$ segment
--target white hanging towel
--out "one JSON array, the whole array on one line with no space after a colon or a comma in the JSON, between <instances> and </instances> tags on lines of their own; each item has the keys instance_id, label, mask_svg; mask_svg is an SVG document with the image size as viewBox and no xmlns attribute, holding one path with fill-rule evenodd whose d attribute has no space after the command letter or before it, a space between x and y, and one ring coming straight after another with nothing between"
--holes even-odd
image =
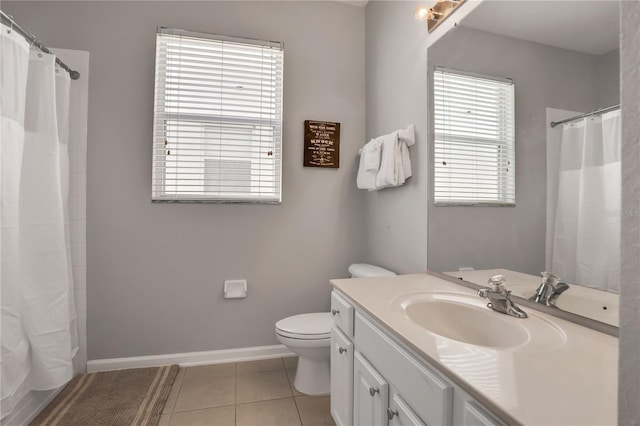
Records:
<instances>
[{"instance_id":1,"label":"white hanging towel","mask_svg":"<svg viewBox=\"0 0 640 426\"><path fill-rule=\"evenodd\" d=\"M376 176L376 189L400 185L405 182L404 175L401 174L398 166L402 164L401 159L401 151L398 136L398 132L394 132L383 137L381 161L379 170Z\"/></svg>"},{"instance_id":2,"label":"white hanging towel","mask_svg":"<svg viewBox=\"0 0 640 426\"><path fill-rule=\"evenodd\" d=\"M376 189L375 183L380 163L382 138L376 138L367 143L360 151L361 154L357 179L357 187L360 189L365 189L372 190Z\"/></svg>"},{"instance_id":3,"label":"white hanging towel","mask_svg":"<svg viewBox=\"0 0 640 426\"><path fill-rule=\"evenodd\" d=\"M372 139L363 149L365 151L364 164L365 170L377 172L380 166L382 138Z\"/></svg>"},{"instance_id":4,"label":"white hanging towel","mask_svg":"<svg viewBox=\"0 0 640 426\"><path fill-rule=\"evenodd\" d=\"M412 171L410 155L408 147L415 144L415 128L413 124L406 129L398 131L398 137L401 143L400 142L402 161L402 166L404 174L405 179L406 179L412 176Z\"/></svg>"},{"instance_id":5,"label":"white hanging towel","mask_svg":"<svg viewBox=\"0 0 640 426\"><path fill-rule=\"evenodd\" d=\"M411 161L408 147L415 144L415 129L413 124L406 128L371 140L360 151L361 155L357 179L357 187L371 191L383 188L402 185L412 174Z\"/></svg>"},{"instance_id":6,"label":"white hanging towel","mask_svg":"<svg viewBox=\"0 0 640 426\"><path fill-rule=\"evenodd\" d=\"M408 146L411 146L415 144L415 126L412 124L407 127L407 128L402 130L398 130L398 138L405 142Z\"/></svg>"},{"instance_id":7,"label":"white hanging towel","mask_svg":"<svg viewBox=\"0 0 640 426\"><path fill-rule=\"evenodd\" d=\"M406 179L412 175L412 171L409 151L408 146L415 145L415 136L414 125L410 125L407 129L397 131L383 137L382 151L380 168L376 177L376 189L399 186L405 183Z\"/></svg>"}]
</instances>

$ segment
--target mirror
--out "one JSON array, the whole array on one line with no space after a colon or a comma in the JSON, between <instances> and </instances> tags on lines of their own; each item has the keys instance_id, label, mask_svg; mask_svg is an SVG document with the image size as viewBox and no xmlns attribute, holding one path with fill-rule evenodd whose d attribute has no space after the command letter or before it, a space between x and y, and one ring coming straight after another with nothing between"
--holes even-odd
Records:
<instances>
[{"instance_id":1,"label":"mirror","mask_svg":"<svg viewBox=\"0 0 640 426\"><path fill-rule=\"evenodd\" d=\"M551 271L570 287L554 298L547 294L544 303L607 324L618 326L618 295L620 260L620 185L619 44L619 1L487 1L479 5L428 49L430 182L428 218L428 268L484 286L491 275L504 274L507 280L505 286L515 295L525 299L533 298L542 283L541 271ZM465 206L441 205L434 197L434 180L444 164L455 179L469 183L464 174L456 175L451 166L461 158L448 151L445 162L433 144L444 137L442 127L434 127L443 92L434 92L434 71L443 69L469 76L490 76L500 81L511 80L515 88L514 163L497 163L494 168L509 167L515 178L515 206ZM558 122L608 107L612 110L551 127L550 122ZM463 106L466 114L482 116L482 109ZM481 158L487 151L476 150L472 153ZM498 181L496 189L505 183Z\"/></svg>"}]
</instances>

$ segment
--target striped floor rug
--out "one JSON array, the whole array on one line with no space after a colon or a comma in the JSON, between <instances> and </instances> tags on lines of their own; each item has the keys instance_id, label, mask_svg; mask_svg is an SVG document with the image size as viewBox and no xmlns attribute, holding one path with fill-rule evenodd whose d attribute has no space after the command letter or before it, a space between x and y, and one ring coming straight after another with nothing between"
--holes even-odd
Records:
<instances>
[{"instance_id":1,"label":"striped floor rug","mask_svg":"<svg viewBox=\"0 0 640 426\"><path fill-rule=\"evenodd\" d=\"M160 367L132 369L91 373L77 376L69 382L65 388L33 421L30 425L110 425L114 426L125 425L138 425L153 426L157 425L179 367L175 365Z\"/></svg>"}]
</instances>

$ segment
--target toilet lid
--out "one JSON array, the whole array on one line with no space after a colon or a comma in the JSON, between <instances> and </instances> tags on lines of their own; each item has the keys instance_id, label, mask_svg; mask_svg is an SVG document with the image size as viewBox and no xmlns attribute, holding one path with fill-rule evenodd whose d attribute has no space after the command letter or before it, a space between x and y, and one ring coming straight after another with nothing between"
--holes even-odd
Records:
<instances>
[{"instance_id":1,"label":"toilet lid","mask_svg":"<svg viewBox=\"0 0 640 426\"><path fill-rule=\"evenodd\" d=\"M287 337L303 339L315 339L330 338L330 333L332 322L331 314L328 312L324 313L312 313L297 315L285 318L276 323L276 327L277 333Z\"/></svg>"}]
</instances>

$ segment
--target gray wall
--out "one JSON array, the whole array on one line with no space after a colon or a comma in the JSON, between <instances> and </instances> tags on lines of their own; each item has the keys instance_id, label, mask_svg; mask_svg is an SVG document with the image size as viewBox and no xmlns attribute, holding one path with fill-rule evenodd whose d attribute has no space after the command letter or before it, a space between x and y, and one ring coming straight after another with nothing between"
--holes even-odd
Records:
<instances>
[{"instance_id":1,"label":"gray wall","mask_svg":"<svg viewBox=\"0 0 640 426\"><path fill-rule=\"evenodd\" d=\"M456 270L460 267L472 267L479 269L503 267L537 275L545 266L546 202L546 107L577 111L590 111L598 106L597 63L602 63L603 74L614 68L617 63L605 54L603 58L462 27L457 27L429 48L428 58L431 77L435 65L490 75L512 78L515 85L516 107L516 207L435 207L433 203L433 187L429 186L429 268L438 271ZM611 92L616 96L619 90L615 87L603 92L603 98Z\"/></svg>"},{"instance_id":2,"label":"gray wall","mask_svg":"<svg viewBox=\"0 0 640 426\"><path fill-rule=\"evenodd\" d=\"M621 10L621 69L622 81L621 85L622 117L622 164L623 186L622 207L623 211L622 222L622 251L620 329L619 380L619 406L618 425L640 425L640 363L638 359L640 347L640 274L640 124L640 114L640 1L624 1Z\"/></svg>"},{"instance_id":3,"label":"gray wall","mask_svg":"<svg viewBox=\"0 0 640 426\"><path fill-rule=\"evenodd\" d=\"M618 104L620 103L620 51L617 49L596 57L596 80L597 108L602 108Z\"/></svg>"},{"instance_id":4,"label":"gray wall","mask_svg":"<svg viewBox=\"0 0 640 426\"><path fill-rule=\"evenodd\" d=\"M427 250L427 184L426 101L426 23L416 21L413 16L414 10L421 3L412 1L392 2L372 1L366 7L366 129L367 139L385 134L411 124L416 125L416 144L410 148L414 176L410 178L404 186L366 193L364 199L366 227L365 240L365 259L369 262L381 265L400 273L424 272L426 268Z\"/></svg>"},{"instance_id":5,"label":"gray wall","mask_svg":"<svg viewBox=\"0 0 640 426\"><path fill-rule=\"evenodd\" d=\"M335 2L3 2L2 8L51 46L91 52L88 143L87 304L88 359L95 359L222 349L277 344L273 329L275 321L290 314L329 310L329 278L344 277L349 263L362 260L359 255L363 252L363 194L355 189L357 150L365 142L364 9ZM151 204L150 199L155 37L157 25L285 42L283 205L189 205ZM303 121L307 118L342 122L341 166L338 170L302 168ZM222 298L223 279L248 278L249 298L227 301Z\"/></svg>"}]
</instances>

